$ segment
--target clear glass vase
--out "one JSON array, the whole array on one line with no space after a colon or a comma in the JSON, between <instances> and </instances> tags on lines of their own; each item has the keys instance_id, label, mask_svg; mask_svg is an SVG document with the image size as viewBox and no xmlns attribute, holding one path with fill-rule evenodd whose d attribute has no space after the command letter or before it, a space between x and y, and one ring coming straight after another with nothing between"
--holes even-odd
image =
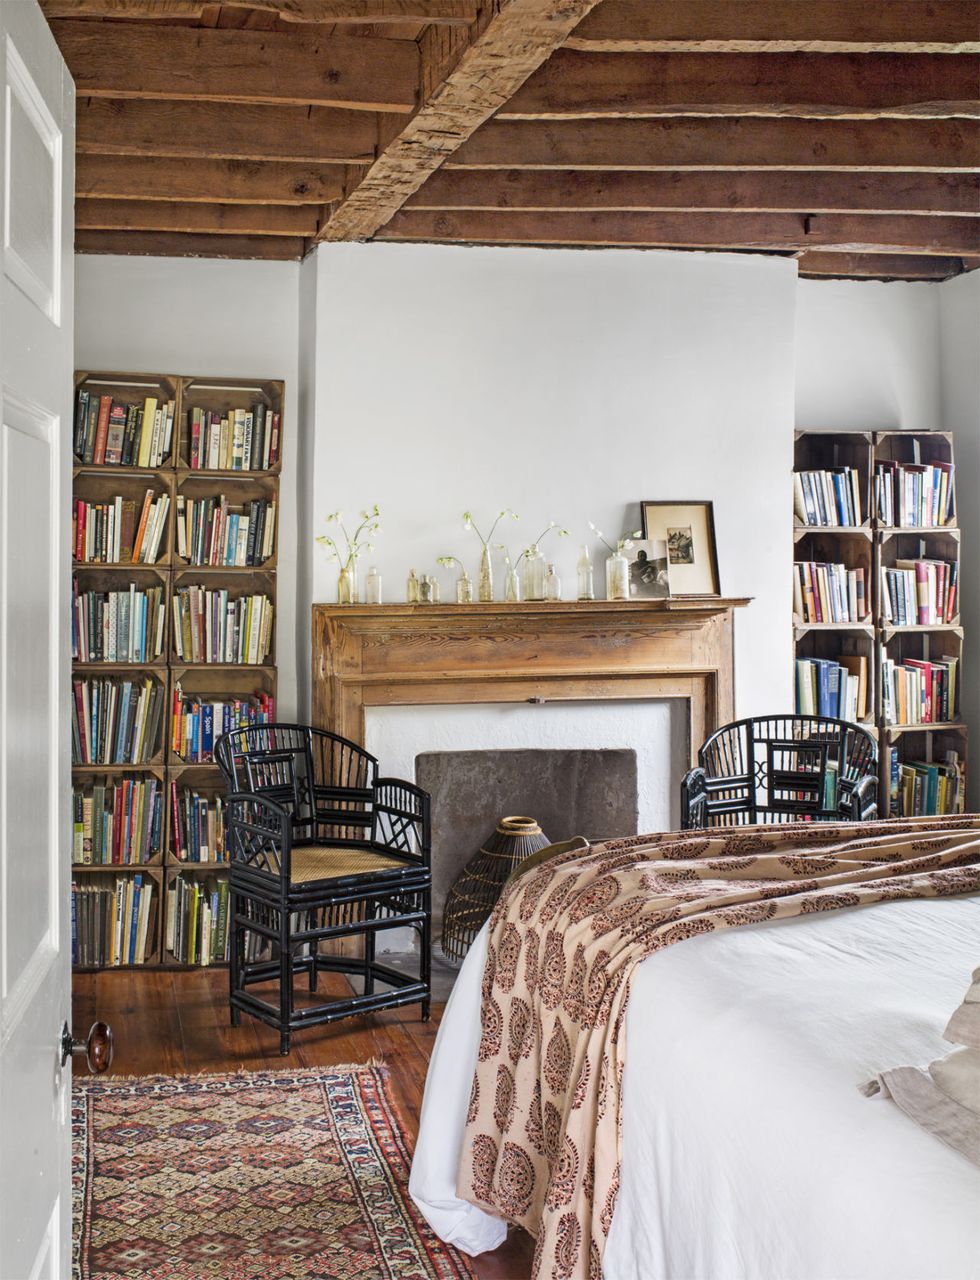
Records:
<instances>
[{"instance_id":1,"label":"clear glass vase","mask_svg":"<svg viewBox=\"0 0 980 1280\"><path fill-rule=\"evenodd\" d=\"M505 600L511 603L516 602L520 602L521 598L520 578L517 571L513 566L509 566L506 573L505 582Z\"/></svg>"},{"instance_id":2,"label":"clear glass vase","mask_svg":"<svg viewBox=\"0 0 980 1280\"><path fill-rule=\"evenodd\" d=\"M629 560L618 550L606 560L606 594L608 601L629 600Z\"/></svg>"},{"instance_id":3,"label":"clear glass vase","mask_svg":"<svg viewBox=\"0 0 980 1280\"><path fill-rule=\"evenodd\" d=\"M382 579L377 567L373 566L368 571L365 588L366 603L378 605L382 604Z\"/></svg>"},{"instance_id":4,"label":"clear glass vase","mask_svg":"<svg viewBox=\"0 0 980 1280\"><path fill-rule=\"evenodd\" d=\"M523 598L528 601L542 601L545 597L546 560L544 556L535 543L525 554L522 563L522 586Z\"/></svg>"},{"instance_id":5,"label":"clear glass vase","mask_svg":"<svg viewBox=\"0 0 980 1280\"><path fill-rule=\"evenodd\" d=\"M492 562L489 547L484 545L480 561L478 580L478 598L480 602L493 602L493 579Z\"/></svg>"},{"instance_id":6,"label":"clear glass vase","mask_svg":"<svg viewBox=\"0 0 980 1280\"><path fill-rule=\"evenodd\" d=\"M593 567L590 552L588 545L582 545L577 565L577 600L582 601L590 601L594 599L594 582Z\"/></svg>"},{"instance_id":7,"label":"clear glass vase","mask_svg":"<svg viewBox=\"0 0 980 1280\"><path fill-rule=\"evenodd\" d=\"M473 602L473 583L465 569L457 579L456 584L456 595L457 603L464 604L468 604Z\"/></svg>"},{"instance_id":8,"label":"clear glass vase","mask_svg":"<svg viewBox=\"0 0 980 1280\"><path fill-rule=\"evenodd\" d=\"M561 581L554 564L548 564L545 579L545 599L552 601L559 601L561 598Z\"/></svg>"},{"instance_id":9,"label":"clear glass vase","mask_svg":"<svg viewBox=\"0 0 980 1280\"><path fill-rule=\"evenodd\" d=\"M341 567L338 578L337 601L340 605L354 604L358 603L356 564Z\"/></svg>"}]
</instances>

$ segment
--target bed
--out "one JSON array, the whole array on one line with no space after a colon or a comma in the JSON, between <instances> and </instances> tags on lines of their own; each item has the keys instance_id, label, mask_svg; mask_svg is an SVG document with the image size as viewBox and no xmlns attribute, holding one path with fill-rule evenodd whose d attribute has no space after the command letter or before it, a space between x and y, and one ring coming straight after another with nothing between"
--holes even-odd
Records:
<instances>
[{"instance_id":1,"label":"bed","mask_svg":"<svg viewBox=\"0 0 980 1280\"><path fill-rule=\"evenodd\" d=\"M876 903L868 909L825 912L688 939L641 961L626 1014L626 1067L623 1082L622 1178L601 1267L605 1280L974 1280L980 1279L980 1169L912 1123L888 1098L863 1096L859 1087L887 1066L926 1062L950 1050L941 1033L980 956L980 896ZM504 1223L456 1196L456 1181L468 1099L480 1038L480 990L488 944L484 927L463 966L442 1022L430 1067L409 1190L438 1235L473 1255L499 1246L507 1234Z\"/></svg>"}]
</instances>

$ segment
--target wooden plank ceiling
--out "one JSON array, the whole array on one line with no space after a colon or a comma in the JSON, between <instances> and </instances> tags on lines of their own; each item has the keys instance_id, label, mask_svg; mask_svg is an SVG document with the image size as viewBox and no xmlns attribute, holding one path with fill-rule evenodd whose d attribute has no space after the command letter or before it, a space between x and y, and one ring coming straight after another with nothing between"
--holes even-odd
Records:
<instances>
[{"instance_id":1,"label":"wooden plank ceiling","mask_svg":"<svg viewBox=\"0 0 980 1280\"><path fill-rule=\"evenodd\" d=\"M940 280L980 265L980 4L970 0L227 0L40 0L78 87L76 244L80 251L298 259L320 240L365 239L489 244L658 247L779 253L798 257L803 276Z\"/></svg>"}]
</instances>

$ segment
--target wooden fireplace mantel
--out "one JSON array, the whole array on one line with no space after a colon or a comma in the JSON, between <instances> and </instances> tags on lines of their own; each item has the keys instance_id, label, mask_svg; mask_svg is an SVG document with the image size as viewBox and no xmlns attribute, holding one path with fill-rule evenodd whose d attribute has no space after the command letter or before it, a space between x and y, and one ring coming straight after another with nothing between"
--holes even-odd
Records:
<instances>
[{"instance_id":1,"label":"wooden fireplace mantel","mask_svg":"<svg viewBox=\"0 0 980 1280\"><path fill-rule=\"evenodd\" d=\"M750 598L686 597L666 601L514 603L484 604L313 606L313 723L361 743L365 740L365 708L381 706L519 702L539 703L675 698L687 703L691 759L709 732L733 719L733 613Z\"/></svg>"}]
</instances>

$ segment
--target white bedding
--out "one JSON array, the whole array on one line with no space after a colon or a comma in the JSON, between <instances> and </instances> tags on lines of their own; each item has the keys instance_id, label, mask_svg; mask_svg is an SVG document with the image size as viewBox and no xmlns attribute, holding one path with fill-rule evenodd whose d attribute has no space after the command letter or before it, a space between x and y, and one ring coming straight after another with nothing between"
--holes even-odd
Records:
<instances>
[{"instance_id":1,"label":"white bedding","mask_svg":"<svg viewBox=\"0 0 980 1280\"><path fill-rule=\"evenodd\" d=\"M635 978L628 1010L621 1189L602 1268L605 1280L980 1280L980 1169L919 1128L885 1097L865 1098L857 1088L884 1067L925 1063L949 1050L941 1033L980 959L980 898L902 901L772 922L689 939L645 960ZM497 1247L507 1234L503 1224L455 1197L455 1183L467 1103L478 1047L480 990L487 941L483 931L466 959L443 1020L431 1061L410 1185L412 1197L440 1237L473 1254Z\"/></svg>"}]
</instances>

